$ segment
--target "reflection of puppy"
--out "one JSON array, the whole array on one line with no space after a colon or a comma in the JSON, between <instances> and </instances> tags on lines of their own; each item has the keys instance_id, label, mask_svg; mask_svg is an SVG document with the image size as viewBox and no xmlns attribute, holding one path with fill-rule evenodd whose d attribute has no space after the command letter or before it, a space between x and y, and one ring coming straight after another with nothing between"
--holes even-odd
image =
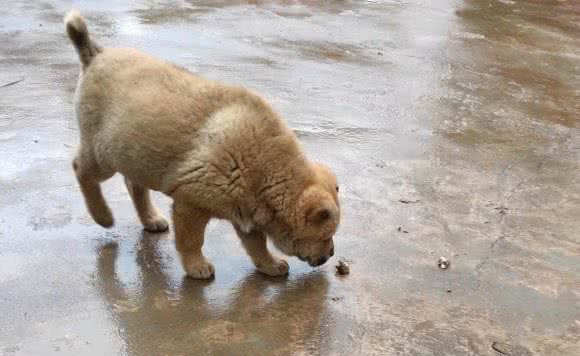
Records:
<instances>
[{"instance_id":1,"label":"reflection of puppy","mask_svg":"<svg viewBox=\"0 0 580 356\"><path fill-rule=\"evenodd\" d=\"M96 281L99 290L126 346L135 355L159 355L176 354L175 350L187 350L187 355L261 355L266 354L281 355L312 354L330 340L322 334L322 321L330 309L326 307L329 284L326 273L319 271L292 278L290 284L285 280L271 280L257 273L252 273L229 280L214 285L210 280L201 281L185 278L179 283L168 274L160 254L165 241L145 233L141 238L136 258L139 283L128 285L123 282L123 273L115 268L120 252L114 242L98 248L96 264ZM268 352L264 353L264 344L268 344ZM210 285L221 288L217 293ZM232 290L223 294L225 289Z\"/></svg>"},{"instance_id":2,"label":"reflection of puppy","mask_svg":"<svg viewBox=\"0 0 580 356\"><path fill-rule=\"evenodd\" d=\"M285 260L274 258L266 248L266 235L270 236L274 244L283 252L291 256L296 256L314 266L323 265L333 254L333 236L339 223L340 214L336 178L326 167L308 162L299 147L295 135L261 98L245 89L226 85L198 77L177 66L150 57L136 50L101 48L90 39L85 20L76 12L72 12L65 18L66 30L80 57L82 72L76 91L75 109L80 128L81 142L73 166L89 211L95 221L105 227L113 225L113 218L98 185L118 172L123 175L140 219L147 231L162 231L167 229L167 223L150 201L148 189L160 191L174 198L173 217L177 247L187 274L194 278L210 278L214 273L214 267L202 254L205 227L211 218L227 219L232 222L245 248L259 270L273 276L286 274L289 268Z\"/></svg>"}]
</instances>

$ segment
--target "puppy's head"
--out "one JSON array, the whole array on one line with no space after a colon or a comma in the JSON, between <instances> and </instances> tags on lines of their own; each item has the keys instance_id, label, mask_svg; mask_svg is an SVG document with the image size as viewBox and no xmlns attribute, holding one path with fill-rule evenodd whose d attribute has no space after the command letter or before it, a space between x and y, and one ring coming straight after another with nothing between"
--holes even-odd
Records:
<instances>
[{"instance_id":1,"label":"puppy's head","mask_svg":"<svg viewBox=\"0 0 580 356\"><path fill-rule=\"evenodd\" d=\"M290 234L278 234L272 235L273 242L281 251L288 255L297 257L313 266L323 265L334 253L333 237L338 227L340 220L340 208L338 198L338 188L336 176L326 167L319 164L313 165L314 177L312 184L308 185L302 192L295 208L295 223Z\"/></svg>"}]
</instances>

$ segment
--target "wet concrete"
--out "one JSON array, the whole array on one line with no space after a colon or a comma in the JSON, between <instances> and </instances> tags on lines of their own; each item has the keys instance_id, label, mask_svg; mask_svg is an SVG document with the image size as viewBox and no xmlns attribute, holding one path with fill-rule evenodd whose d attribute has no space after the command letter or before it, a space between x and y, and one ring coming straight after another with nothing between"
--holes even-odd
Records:
<instances>
[{"instance_id":1,"label":"wet concrete","mask_svg":"<svg viewBox=\"0 0 580 356\"><path fill-rule=\"evenodd\" d=\"M379 355L580 355L580 67L580 7L576 1L513 0L351 1L89 1L3 2L0 17L0 85L23 80L0 89L0 355L99 354L164 355L216 354ZM344 217L335 242L337 255L352 261L350 276L338 278L331 264L315 269L293 259L288 279L273 279L257 275L228 224L211 223L205 249L218 269L214 282L184 280L173 246L173 234L143 234L119 176L104 185L118 225L110 231L96 226L89 218L69 165L79 136L72 114L72 96L79 68L76 56L64 33L61 18L72 5L82 9L98 42L107 46L134 46L213 78L246 85L264 94L297 132L310 156L331 165L340 177ZM451 268L443 272L436 266L439 255L451 259ZM155 199L167 213L168 200L156 194Z\"/></svg>"}]
</instances>

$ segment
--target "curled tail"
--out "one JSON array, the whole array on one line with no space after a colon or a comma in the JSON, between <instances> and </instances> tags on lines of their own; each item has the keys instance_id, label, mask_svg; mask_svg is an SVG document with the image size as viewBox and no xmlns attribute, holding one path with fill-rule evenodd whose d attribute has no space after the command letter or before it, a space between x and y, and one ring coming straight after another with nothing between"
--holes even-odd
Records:
<instances>
[{"instance_id":1,"label":"curled tail","mask_svg":"<svg viewBox=\"0 0 580 356\"><path fill-rule=\"evenodd\" d=\"M74 10L68 13L64 20L66 31L73 44L74 45L79 56L80 60L84 67L88 66L93 58L99 53L102 52L102 48L98 46L95 42L91 40L85 20L78 11Z\"/></svg>"}]
</instances>

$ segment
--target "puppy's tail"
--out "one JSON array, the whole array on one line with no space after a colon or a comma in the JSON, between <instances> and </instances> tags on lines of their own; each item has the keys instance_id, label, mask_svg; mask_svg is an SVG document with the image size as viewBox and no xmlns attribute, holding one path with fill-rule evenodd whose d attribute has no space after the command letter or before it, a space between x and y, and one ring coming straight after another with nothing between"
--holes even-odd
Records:
<instances>
[{"instance_id":1,"label":"puppy's tail","mask_svg":"<svg viewBox=\"0 0 580 356\"><path fill-rule=\"evenodd\" d=\"M84 19L77 10L72 10L67 15L64 20L66 31L78 54L83 67L87 67L91 61L97 54L102 52L102 48L93 41L90 38L89 32L86 23Z\"/></svg>"}]
</instances>

